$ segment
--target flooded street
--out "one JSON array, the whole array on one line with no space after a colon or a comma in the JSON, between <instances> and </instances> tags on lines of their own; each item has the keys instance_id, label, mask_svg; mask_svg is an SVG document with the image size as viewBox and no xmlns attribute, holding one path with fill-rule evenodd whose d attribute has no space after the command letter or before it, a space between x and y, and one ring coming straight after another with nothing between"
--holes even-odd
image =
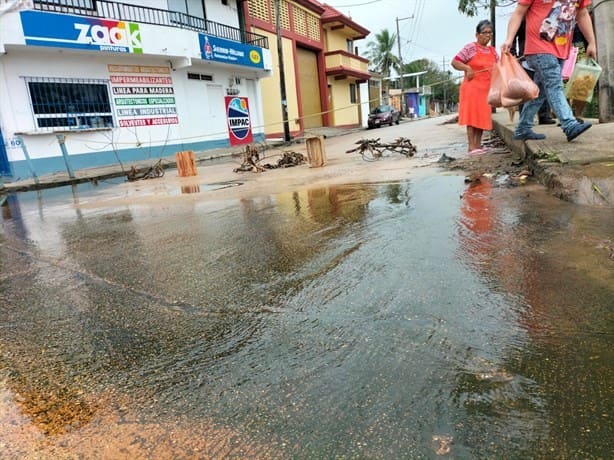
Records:
<instances>
[{"instance_id":1,"label":"flooded street","mask_svg":"<svg viewBox=\"0 0 614 460\"><path fill-rule=\"evenodd\" d=\"M0 293L0 458L610 458L614 438L612 386L614 379L614 217L609 209L576 206L549 196L537 185L509 188L465 184L464 177L430 168L406 180L333 185L237 199L199 201L197 193L182 201L90 207L80 206L105 192L90 186L17 194L2 207Z\"/></svg>"}]
</instances>

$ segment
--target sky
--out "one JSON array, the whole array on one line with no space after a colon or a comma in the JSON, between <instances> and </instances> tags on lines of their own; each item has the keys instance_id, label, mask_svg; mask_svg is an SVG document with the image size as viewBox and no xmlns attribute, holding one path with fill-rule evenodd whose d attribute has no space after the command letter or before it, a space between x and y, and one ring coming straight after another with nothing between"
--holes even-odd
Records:
<instances>
[{"instance_id":1,"label":"sky","mask_svg":"<svg viewBox=\"0 0 614 460\"><path fill-rule=\"evenodd\" d=\"M385 29L396 34L398 17L399 34L401 41L401 56L404 63L424 58L434 61L442 68L445 62L445 70L455 71L449 65L451 60L464 45L475 40L475 27L481 19L490 19L490 10L481 10L478 16L471 18L457 12L458 0L320 0L328 4L371 32L366 39L355 42L360 54L367 50L367 42L375 40L375 35ZM497 41L496 45L498 52L505 37L507 26L513 7L497 9ZM398 46L394 47L394 55L398 54Z\"/></svg>"}]
</instances>

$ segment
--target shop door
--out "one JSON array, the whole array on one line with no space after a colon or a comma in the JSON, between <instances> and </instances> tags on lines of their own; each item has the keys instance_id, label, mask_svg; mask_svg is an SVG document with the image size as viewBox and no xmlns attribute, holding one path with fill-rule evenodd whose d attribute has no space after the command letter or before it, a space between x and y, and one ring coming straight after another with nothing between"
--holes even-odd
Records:
<instances>
[{"instance_id":1,"label":"shop door","mask_svg":"<svg viewBox=\"0 0 614 460\"><path fill-rule=\"evenodd\" d=\"M322 113L320 94L318 69L316 53L302 48L297 48L297 61L299 88L302 106L303 128L314 128L322 126Z\"/></svg>"}]
</instances>

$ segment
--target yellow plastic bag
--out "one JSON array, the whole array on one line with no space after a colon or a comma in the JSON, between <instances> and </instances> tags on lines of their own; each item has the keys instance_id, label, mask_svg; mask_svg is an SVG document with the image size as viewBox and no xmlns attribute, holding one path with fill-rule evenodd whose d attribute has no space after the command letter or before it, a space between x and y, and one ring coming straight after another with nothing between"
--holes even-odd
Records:
<instances>
[{"instance_id":1,"label":"yellow plastic bag","mask_svg":"<svg viewBox=\"0 0 614 460\"><path fill-rule=\"evenodd\" d=\"M567 99L579 101L591 102L593 95L594 89L601 73L602 69L591 57L590 59L579 60L576 64L570 77L565 87L565 95Z\"/></svg>"}]
</instances>

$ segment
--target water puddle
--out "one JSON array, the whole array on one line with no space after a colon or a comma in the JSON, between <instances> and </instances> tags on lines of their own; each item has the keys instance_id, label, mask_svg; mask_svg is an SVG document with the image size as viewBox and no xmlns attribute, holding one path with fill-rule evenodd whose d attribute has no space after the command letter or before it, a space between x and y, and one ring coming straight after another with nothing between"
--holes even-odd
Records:
<instances>
[{"instance_id":1,"label":"water puddle","mask_svg":"<svg viewBox=\"0 0 614 460\"><path fill-rule=\"evenodd\" d=\"M553 457L608 457L614 435L608 396L613 378L612 303L614 296L612 245L614 222L600 210L563 203L530 186L506 190L485 182L469 187L461 176L432 174L407 182L341 185L217 203L196 200L191 207L146 206L75 211L50 200L11 199L3 208L0 241L2 254L0 312L0 445L9 457L29 456L236 457L295 458L435 458L536 457L546 452Z\"/></svg>"}]
</instances>

